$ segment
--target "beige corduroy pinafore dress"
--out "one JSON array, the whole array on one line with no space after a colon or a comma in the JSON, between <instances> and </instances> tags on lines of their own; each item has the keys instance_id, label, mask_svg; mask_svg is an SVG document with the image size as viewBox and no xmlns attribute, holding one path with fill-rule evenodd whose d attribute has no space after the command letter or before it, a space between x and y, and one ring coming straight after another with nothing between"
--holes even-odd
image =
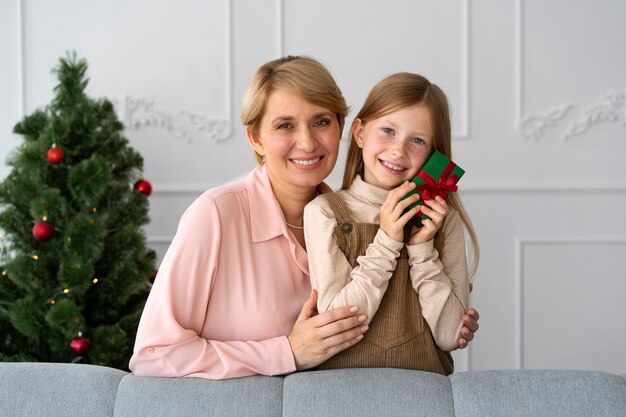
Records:
<instances>
[{"instance_id":1,"label":"beige corduroy pinafore dress","mask_svg":"<svg viewBox=\"0 0 626 417\"><path fill-rule=\"evenodd\" d=\"M439 349L435 343L430 329L422 314L418 295L413 289L409 274L408 256L406 246L402 250L395 270L391 278L378 310L362 340L355 345L335 355L315 369L325 369L371 367L395 368L419 370L448 375L453 372L453 360L450 354ZM357 257L365 254L366 249L373 240L379 228L377 224L355 222L345 202L334 193L324 194L337 220L334 236L342 250L353 267L357 265Z\"/></svg>"}]
</instances>

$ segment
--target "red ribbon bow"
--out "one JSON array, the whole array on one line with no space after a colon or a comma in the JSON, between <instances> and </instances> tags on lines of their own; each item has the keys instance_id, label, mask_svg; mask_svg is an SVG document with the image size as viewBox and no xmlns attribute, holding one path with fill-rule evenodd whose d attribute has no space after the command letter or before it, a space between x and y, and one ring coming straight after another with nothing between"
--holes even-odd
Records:
<instances>
[{"instance_id":1,"label":"red ribbon bow","mask_svg":"<svg viewBox=\"0 0 626 417\"><path fill-rule=\"evenodd\" d=\"M459 188L455 185L459 180L457 175L450 176L451 173L456 166L454 162L450 161L440 176L436 181L424 171L418 172L418 177L425 181L425 184L419 185L416 189L417 192L422 191L421 196L421 200L428 200L433 199L438 195L445 199L449 192L456 192Z\"/></svg>"}]
</instances>

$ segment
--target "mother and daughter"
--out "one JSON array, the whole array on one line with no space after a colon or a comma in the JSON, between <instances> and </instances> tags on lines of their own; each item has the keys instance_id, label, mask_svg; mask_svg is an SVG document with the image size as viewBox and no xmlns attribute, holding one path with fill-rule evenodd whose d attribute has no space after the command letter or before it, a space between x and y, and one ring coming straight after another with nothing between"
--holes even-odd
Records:
<instances>
[{"instance_id":1,"label":"mother and daughter","mask_svg":"<svg viewBox=\"0 0 626 417\"><path fill-rule=\"evenodd\" d=\"M373 88L350 128L350 145L342 189L334 194L324 182L335 166L348 107L331 74L320 62L307 57L289 56L266 63L257 70L242 100L241 119L260 165L242 181L207 191L189 206L181 218L177 232L163 260L140 321L130 368L136 375L222 379L252 375L282 375L300 370L351 367L396 367L448 374L454 372L450 350L466 347L478 329L478 312L467 308L470 285L466 260L464 229L478 254L476 237L458 196L451 194L446 201L438 197L408 210L418 197L402 198L415 187L410 181L434 149L451 158L451 127L446 97L440 89L418 74L398 73L384 79ZM410 220L420 211L430 217L417 228ZM472 274L478 262L475 254Z\"/></svg>"}]
</instances>

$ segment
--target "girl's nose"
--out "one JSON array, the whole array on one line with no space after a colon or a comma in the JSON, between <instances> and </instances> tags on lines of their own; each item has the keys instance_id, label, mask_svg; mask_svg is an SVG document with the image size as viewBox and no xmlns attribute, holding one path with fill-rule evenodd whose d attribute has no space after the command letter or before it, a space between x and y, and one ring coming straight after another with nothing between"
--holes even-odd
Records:
<instances>
[{"instance_id":1,"label":"girl's nose","mask_svg":"<svg viewBox=\"0 0 626 417\"><path fill-rule=\"evenodd\" d=\"M395 155L403 155L406 151L405 147L407 141L402 139L396 139L398 138L394 139L390 145L390 151Z\"/></svg>"}]
</instances>

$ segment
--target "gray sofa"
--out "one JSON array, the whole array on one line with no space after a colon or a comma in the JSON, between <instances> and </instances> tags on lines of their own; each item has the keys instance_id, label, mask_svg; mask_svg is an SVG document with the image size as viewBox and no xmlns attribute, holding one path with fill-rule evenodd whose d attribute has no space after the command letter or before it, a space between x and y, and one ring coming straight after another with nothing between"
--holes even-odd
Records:
<instances>
[{"instance_id":1,"label":"gray sofa","mask_svg":"<svg viewBox=\"0 0 626 417\"><path fill-rule=\"evenodd\" d=\"M138 377L119 370L89 365L37 363L0 363L0 416L92 417L107 416L125 417L198 416L415 416L482 416L525 416L566 417L589 416L626 417L626 376L586 371L531 370L523 371L508 370L461 372L448 377L423 372L392 369L353 369L296 373L285 377L252 377L220 381L186 378L154 378Z\"/></svg>"}]
</instances>

